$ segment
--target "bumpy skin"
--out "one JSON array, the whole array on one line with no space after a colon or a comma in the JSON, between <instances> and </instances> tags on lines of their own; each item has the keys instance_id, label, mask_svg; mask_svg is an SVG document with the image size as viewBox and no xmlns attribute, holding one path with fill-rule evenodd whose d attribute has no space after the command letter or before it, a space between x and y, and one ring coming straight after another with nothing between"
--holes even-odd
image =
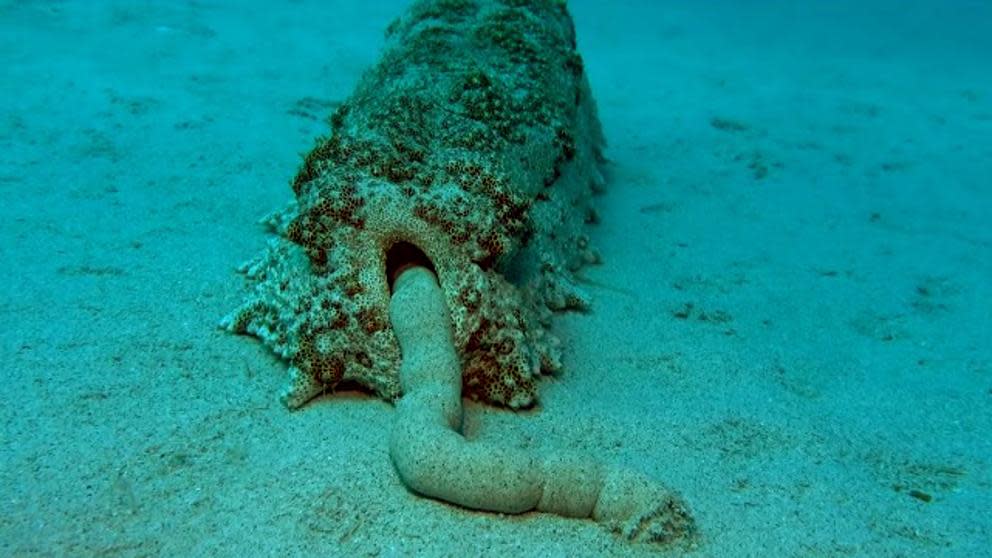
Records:
<instances>
[{"instance_id":1,"label":"bumpy skin","mask_svg":"<svg viewBox=\"0 0 992 558\"><path fill-rule=\"evenodd\" d=\"M388 319L390 254L407 242L427 255L439 278L453 322L454 343L460 359L465 394L486 402L518 408L535 402L537 376L560 368L557 340L546 331L551 310L584 309L588 299L575 285L572 271L599 259L581 229L596 218L589 197L601 188L602 137L565 3L553 0L438 0L416 2L407 15L390 24L383 60L364 75L353 95L331 116L331 135L318 140L292 183L295 201L265 221L277 235L263 255L242 267L253 289L250 299L222 322L231 331L255 335L291 363L292 381L282 398L293 409L344 381L354 382L389 400L400 396L400 352Z\"/></svg>"},{"instance_id":2,"label":"bumpy skin","mask_svg":"<svg viewBox=\"0 0 992 558\"><path fill-rule=\"evenodd\" d=\"M390 320L404 356L400 376L404 394L398 403L389 452L402 481L415 492L469 508L506 513L520 513L533 510L580 518L591 518L607 526L630 541L665 544L694 542L695 524L681 498L656 481L638 473L597 462L594 458L559 454L542 457L516 448L467 441L460 433L462 421L461 376L444 297L434 275L424 267L413 267L398 276L390 308Z\"/></svg>"}]
</instances>

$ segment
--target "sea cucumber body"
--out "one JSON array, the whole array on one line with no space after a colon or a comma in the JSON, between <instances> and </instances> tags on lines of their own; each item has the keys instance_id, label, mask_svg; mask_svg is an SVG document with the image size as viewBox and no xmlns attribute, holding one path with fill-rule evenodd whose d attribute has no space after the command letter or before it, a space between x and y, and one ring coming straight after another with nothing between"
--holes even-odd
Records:
<instances>
[{"instance_id":1,"label":"sea cucumber body","mask_svg":"<svg viewBox=\"0 0 992 558\"><path fill-rule=\"evenodd\" d=\"M276 235L264 253L243 267L252 289L249 299L223 322L231 331L254 334L290 363L291 381L283 399L294 408L345 381L357 384L388 400L400 396L399 348L388 321L390 257L409 244L426 254L439 279L452 319L454 342L461 360L465 394L491 403L518 408L533 404L539 375L560 369L558 343L548 330L551 311L586 307L588 298L575 284L573 271L598 259L582 229L595 219L591 196L602 189L603 139L565 3L553 0L436 0L416 2L407 14L389 25L383 58L363 76L354 93L332 114L330 136L318 140L293 181L294 202L266 220Z\"/></svg>"}]
</instances>

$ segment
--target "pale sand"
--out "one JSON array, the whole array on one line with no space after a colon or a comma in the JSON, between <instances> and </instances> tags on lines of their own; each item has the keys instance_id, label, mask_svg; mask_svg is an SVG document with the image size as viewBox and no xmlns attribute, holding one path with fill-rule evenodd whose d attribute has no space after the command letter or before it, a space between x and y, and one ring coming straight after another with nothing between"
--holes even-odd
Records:
<instances>
[{"instance_id":1,"label":"pale sand","mask_svg":"<svg viewBox=\"0 0 992 558\"><path fill-rule=\"evenodd\" d=\"M992 82L980 69L992 46L977 30L990 28L989 8L961 1L956 22L920 2L910 12L894 3L745 3L642 2L612 2L609 14L588 0L570 3L614 160L611 189L600 201L602 224L591 231L606 263L582 272L595 299L591 314L565 316L556 323L565 344L565 373L543 384L540 409L520 414L468 405L468 435L533 448L578 448L650 473L682 491L702 528L698 556L987 556L990 540L992 428L992 186ZM359 394L338 394L291 414L276 401L286 368L257 343L215 330L215 324L244 294L233 268L259 251L267 238L254 221L289 198L288 180L334 104L348 95L362 70L375 61L383 30L405 2L319 2L214 4L80 0L72 2L0 2L0 62L5 70L0 132L1 350L5 364L0 452L0 555L443 556L639 556L653 549L622 544L593 523L535 514L509 518L467 511L416 497L402 487L386 455L392 406Z\"/></svg>"}]
</instances>

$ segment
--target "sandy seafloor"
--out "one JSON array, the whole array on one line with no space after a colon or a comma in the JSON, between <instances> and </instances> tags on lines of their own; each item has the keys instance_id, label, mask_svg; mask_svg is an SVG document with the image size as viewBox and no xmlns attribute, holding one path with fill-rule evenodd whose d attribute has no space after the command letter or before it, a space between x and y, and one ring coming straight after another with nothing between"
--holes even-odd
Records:
<instances>
[{"instance_id":1,"label":"sandy seafloor","mask_svg":"<svg viewBox=\"0 0 992 558\"><path fill-rule=\"evenodd\" d=\"M537 448L574 448L646 471L684 493L701 530L695 556L988 556L992 547L992 77L991 6L982 2L815 1L693 2L571 1L587 69L610 143L610 191L598 200L603 222L590 232L605 262L581 272L595 308L556 321L566 351L564 374L543 384L541 407L525 414L469 406L468 436ZM257 342L215 328L245 294L236 267L260 251L267 239L257 219L289 199L288 181L334 105L349 94L363 69L375 62L384 29L405 2L23 1L0 1L0 235L0 353L2 357L0 467L0 556L641 556L657 549L622 543L594 523L535 514L507 517L466 511L411 495L394 474L385 445L393 408L359 393L337 394L291 414L276 400L287 369Z\"/></svg>"}]
</instances>

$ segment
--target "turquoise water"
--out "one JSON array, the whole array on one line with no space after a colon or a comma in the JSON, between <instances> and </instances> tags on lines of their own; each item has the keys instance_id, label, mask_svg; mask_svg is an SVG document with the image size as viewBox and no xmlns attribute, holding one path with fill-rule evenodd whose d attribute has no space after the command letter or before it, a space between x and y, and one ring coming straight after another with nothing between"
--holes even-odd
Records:
<instances>
[{"instance_id":1,"label":"turquoise water","mask_svg":"<svg viewBox=\"0 0 992 558\"><path fill-rule=\"evenodd\" d=\"M597 201L601 222L588 232L604 261L580 274L594 301L590 313L562 315L554 325L563 342L564 372L542 384L540 407L522 414L469 405L466 436L538 449L572 448L643 471L681 491L697 518L699 556L990 556L992 389L992 83L992 6L984 2L631 2L568 2L609 144L609 188ZM384 30L406 2L135 2L131 1L0 2L0 59L3 69L0 129L1 333L0 554L15 556L281 555L386 556L425 555L652 556L652 548L627 545L593 523L533 514L512 518L469 512L413 496L397 480L385 449L393 407L359 392L339 393L291 414L277 402L287 367L255 342L219 331L215 324L244 297L238 268L268 241L258 219L287 201L299 158L326 129L324 118L351 92L362 71L376 62Z\"/></svg>"}]
</instances>

